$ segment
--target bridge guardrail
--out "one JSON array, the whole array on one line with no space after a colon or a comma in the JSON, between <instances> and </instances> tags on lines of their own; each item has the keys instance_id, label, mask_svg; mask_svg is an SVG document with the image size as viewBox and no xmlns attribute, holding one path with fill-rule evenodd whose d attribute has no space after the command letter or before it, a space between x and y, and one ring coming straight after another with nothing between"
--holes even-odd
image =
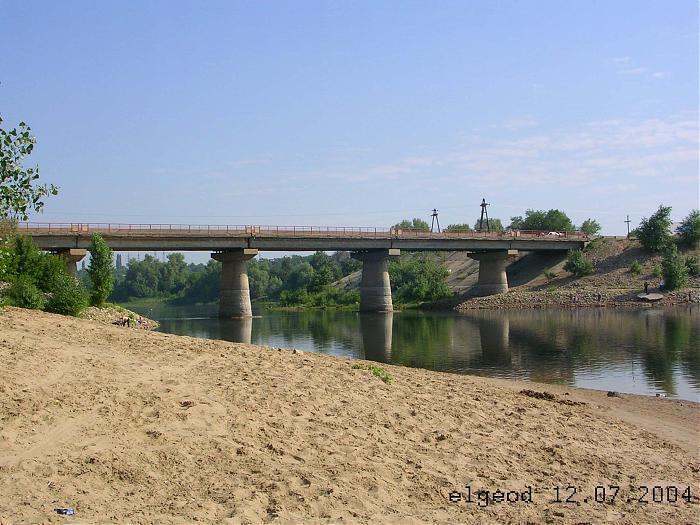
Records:
<instances>
[{"instance_id":1,"label":"bridge guardrail","mask_svg":"<svg viewBox=\"0 0 700 525\"><path fill-rule=\"evenodd\" d=\"M528 239L569 240L589 240L591 236L579 231L547 231L525 230L485 231L476 230L445 232L378 227L302 226L298 225L288 226L258 225L199 225L177 224L133 224L111 223L33 223L25 222L18 224L17 231L29 234L43 235L88 235L93 233L116 234L189 235L193 234L213 236L285 236L294 235L306 237L360 237L434 239L456 238L475 239Z\"/></svg>"}]
</instances>

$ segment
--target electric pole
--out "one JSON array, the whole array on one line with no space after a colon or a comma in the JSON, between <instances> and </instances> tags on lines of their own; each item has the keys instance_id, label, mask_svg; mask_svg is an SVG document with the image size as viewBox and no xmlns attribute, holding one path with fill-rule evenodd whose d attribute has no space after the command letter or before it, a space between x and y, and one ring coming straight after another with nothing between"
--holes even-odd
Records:
<instances>
[{"instance_id":1,"label":"electric pole","mask_svg":"<svg viewBox=\"0 0 700 525\"><path fill-rule=\"evenodd\" d=\"M483 225L484 217L486 220L486 227L487 231L491 231L490 230L487 207L487 206L491 204L485 202L485 198L482 198L481 209L481 214L479 222L479 230L483 230Z\"/></svg>"},{"instance_id":2,"label":"electric pole","mask_svg":"<svg viewBox=\"0 0 700 525\"><path fill-rule=\"evenodd\" d=\"M432 218L430 231L433 232L434 226L437 225L437 232L440 233L440 228L438 216L438 210L433 208L431 216Z\"/></svg>"},{"instance_id":3,"label":"electric pole","mask_svg":"<svg viewBox=\"0 0 700 525\"><path fill-rule=\"evenodd\" d=\"M630 222L629 215L627 215L627 220L623 222L627 223L627 229L628 231L627 236L629 239L630 233Z\"/></svg>"}]
</instances>

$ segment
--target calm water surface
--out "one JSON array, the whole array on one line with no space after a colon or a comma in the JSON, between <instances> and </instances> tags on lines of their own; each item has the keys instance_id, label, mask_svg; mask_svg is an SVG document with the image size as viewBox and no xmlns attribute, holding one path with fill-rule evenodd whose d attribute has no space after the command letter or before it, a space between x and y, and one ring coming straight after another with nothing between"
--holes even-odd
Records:
<instances>
[{"instance_id":1,"label":"calm water surface","mask_svg":"<svg viewBox=\"0 0 700 525\"><path fill-rule=\"evenodd\" d=\"M449 372L563 384L580 387L652 395L659 393L700 402L700 309L696 306L674 309L658 309L634 311L586 310L480 311L469 313L427 313L408 311L389 314L362 314L350 312L320 311L287 312L259 311L252 320L218 320L216 306L195 306L179 307L164 305L151 308L141 308L139 312L161 322L161 332L303 350Z\"/></svg>"}]
</instances>

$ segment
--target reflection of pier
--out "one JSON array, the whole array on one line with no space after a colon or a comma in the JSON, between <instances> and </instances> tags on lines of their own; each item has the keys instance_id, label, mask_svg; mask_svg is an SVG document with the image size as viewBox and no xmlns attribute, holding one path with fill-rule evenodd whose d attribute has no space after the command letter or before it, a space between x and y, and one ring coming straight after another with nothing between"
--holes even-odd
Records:
<instances>
[{"instance_id":1,"label":"reflection of pier","mask_svg":"<svg viewBox=\"0 0 700 525\"><path fill-rule=\"evenodd\" d=\"M512 364L512 354L510 348L510 324L509 317L501 312L483 311L485 312L474 312L464 316L472 323L477 324L480 343L480 357L475 359L473 357L471 361L472 366L478 363L479 366L491 366L496 365L510 368Z\"/></svg>"},{"instance_id":2,"label":"reflection of pier","mask_svg":"<svg viewBox=\"0 0 700 525\"><path fill-rule=\"evenodd\" d=\"M252 339L252 333L253 317L242 317L244 318L227 319L221 320L220 324L221 338L227 341L250 344Z\"/></svg>"},{"instance_id":3,"label":"reflection of pier","mask_svg":"<svg viewBox=\"0 0 700 525\"><path fill-rule=\"evenodd\" d=\"M389 312L385 313L360 314L360 321L364 351L364 359L383 362L390 362L391 358L393 326L393 313Z\"/></svg>"}]
</instances>

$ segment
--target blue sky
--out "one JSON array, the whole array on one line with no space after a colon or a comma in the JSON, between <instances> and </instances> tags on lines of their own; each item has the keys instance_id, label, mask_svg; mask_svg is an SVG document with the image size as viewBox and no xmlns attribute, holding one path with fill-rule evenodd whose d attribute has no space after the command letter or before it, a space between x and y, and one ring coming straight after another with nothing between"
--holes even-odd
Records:
<instances>
[{"instance_id":1,"label":"blue sky","mask_svg":"<svg viewBox=\"0 0 700 525\"><path fill-rule=\"evenodd\" d=\"M442 224L476 220L482 196L491 203L490 214L505 220L528 209L562 208L578 223L590 216L599 219L608 235L626 233L625 216L629 213L634 224L662 203L673 206L676 220L698 205L698 3L694 0L538 1L176 2L0 1L0 112L7 128L25 119L38 137L38 146L29 163L40 165L43 180L57 184L61 190L34 221L387 226L403 218L425 217L437 206Z\"/></svg>"}]
</instances>

